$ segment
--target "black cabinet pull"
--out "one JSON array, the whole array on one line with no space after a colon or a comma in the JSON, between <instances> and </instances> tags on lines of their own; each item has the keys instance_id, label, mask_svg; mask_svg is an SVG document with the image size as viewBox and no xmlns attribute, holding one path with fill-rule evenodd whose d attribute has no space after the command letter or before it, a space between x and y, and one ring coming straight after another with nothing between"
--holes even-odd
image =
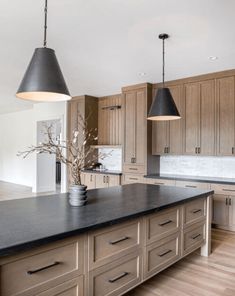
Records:
<instances>
[{"instance_id":1,"label":"black cabinet pull","mask_svg":"<svg viewBox=\"0 0 235 296\"><path fill-rule=\"evenodd\" d=\"M229 198L229 204L231 207L232 203L231 198Z\"/></svg>"},{"instance_id":2,"label":"black cabinet pull","mask_svg":"<svg viewBox=\"0 0 235 296\"><path fill-rule=\"evenodd\" d=\"M110 241L109 244L114 245L126 240L130 239L131 238L126 236L124 237L123 237L114 241Z\"/></svg>"},{"instance_id":3,"label":"black cabinet pull","mask_svg":"<svg viewBox=\"0 0 235 296\"><path fill-rule=\"evenodd\" d=\"M106 176L106 183L109 183L109 176Z\"/></svg>"},{"instance_id":4,"label":"black cabinet pull","mask_svg":"<svg viewBox=\"0 0 235 296\"><path fill-rule=\"evenodd\" d=\"M201 149L202 148L198 147L198 152L196 153L200 154L201 153Z\"/></svg>"},{"instance_id":5,"label":"black cabinet pull","mask_svg":"<svg viewBox=\"0 0 235 296\"><path fill-rule=\"evenodd\" d=\"M31 270L27 271L27 274L30 275L40 272L47 269L51 268L60 264L62 263L57 261L51 264L40 268L35 270Z\"/></svg>"},{"instance_id":6,"label":"black cabinet pull","mask_svg":"<svg viewBox=\"0 0 235 296\"><path fill-rule=\"evenodd\" d=\"M228 198L226 198L226 205L228 205Z\"/></svg>"},{"instance_id":7,"label":"black cabinet pull","mask_svg":"<svg viewBox=\"0 0 235 296\"><path fill-rule=\"evenodd\" d=\"M123 272L123 273L112 279L107 280L111 283L113 283L126 276L130 273L127 272Z\"/></svg>"},{"instance_id":8,"label":"black cabinet pull","mask_svg":"<svg viewBox=\"0 0 235 296\"><path fill-rule=\"evenodd\" d=\"M169 250L165 251L157 256L162 257L172 252L172 250Z\"/></svg>"},{"instance_id":9,"label":"black cabinet pull","mask_svg":"<svg viewBox=\"0 0 235 296\"><path fill-rule=\"evenodd\" d=\"M129 168L129 170L137 171L137 168Z\"/></svg>"},{"instance_id":10,"label":"black cabinet pull","mask_svg":"<svg viewBox=\"0 0 235 296\"><path fill-rule=\"evenodd\" d=\"M202 235L200 234L198 234L192 237L190 237L194 240Z\"/></svg>"},{"instance_id":11,"label":"black cabinet pull","mask_svg":"<svg viewBox=\"0 0 235 296\"><path fill-rule=\"evenodd\" d=\"M167 220L167 221L160 223L159 222L159 226L163 226L169 224L173 222L172 220Z\"/></svg>"},{"instance_id":12,"label":"black cabinet pull","mask_svg":"<svg viewBox=\"0 0 235 296\"><path fill-rule=\"evenodd\" d=\"M234 147L232 147L232 154L234 154Z\"/></svg>"},{"instance_id":13,"label":"black cabinet pull","mask_svg":"<svg viewBox=\"0 0 235 296\"><path fill-rule=\"evenodd\" d=\"M199 148L195 147L195 154L197 154L197 149Z\"/></svg>"},{"instance_id":14,"label":"black cabinet pull","mask_svg":"<svg viewBox=\"0 0 235 296\"><path fill-rule=\"evenodd\" d=\"M197 188L197 186L193 185L185 185L185 187L190 188Z\"/></svg>"},{"instance_id":15,"label":"black cabinet pull","mask_svg":"<svg viewBox=\"0 0 235 296\"><path fill-rule=\"evenodd\" d=\"M106 183L106 178L107 177L103 176L103 183Z\"/></svg>"},{"instance_id":16,"label":"black cabinet pull","mask_svg":"<svg viewBox=\"0 0 235 296\"><path fill-rule=\"evenodd\" d=\"M193 210L192 213L195 214L202 211L202 209L195 209L197 210Z\"/></svg>"},{"instance_id":17,"label":"black cabinet pull","mask_svg":"<svg viewBox=\"0 0 235 296\"><path fill-rule=\"evenodd\" d=\"M222 191L233 192L235 192L235 190L231 189L222 189Z\"/></svg>"}]
</instances>

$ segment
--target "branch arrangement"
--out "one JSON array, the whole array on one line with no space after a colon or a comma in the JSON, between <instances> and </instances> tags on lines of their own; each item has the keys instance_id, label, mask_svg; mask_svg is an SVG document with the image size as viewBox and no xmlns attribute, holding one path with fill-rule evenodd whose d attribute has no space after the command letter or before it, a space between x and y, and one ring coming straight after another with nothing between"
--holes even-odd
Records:
<instances>
[{"instance_id":1,"label":"branch arrangement","mask_svg":"<svg viewBox=\"0 0 235 296\"><path fill-rule=\"evenodd\" d=\"M81 173L84 168L93 165L97 161L97 157L103 159L110 155L113 152L107 153L101 153L95 154L91 144L95 143L98 139L97 134L97 128L88 129L87 124L87 119L86 121L80 113L78 116L78 124L77 129L72 132L71 139L64 141L57 141L53 133L53 124L50 125L44 124L45 136L46 140L41 143L37 145L28 147L28 150L17 153L17 156L22 156L24 159L28 156L33 153L41 154L42 153L54 154L59 161L64 164L69 168L70 174L74 185L82 185L81 180Z\"/></svg>"}]
</instances>

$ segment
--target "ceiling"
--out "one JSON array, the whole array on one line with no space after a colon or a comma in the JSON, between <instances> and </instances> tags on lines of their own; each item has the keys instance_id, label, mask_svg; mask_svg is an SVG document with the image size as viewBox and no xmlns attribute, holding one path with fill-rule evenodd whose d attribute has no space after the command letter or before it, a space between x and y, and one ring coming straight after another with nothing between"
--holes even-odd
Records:
<instances>
[{"instance_id":1,"label":"ceiling","mask_svg":"<svg viewBox=\"0 0 235 296\"><path fill-rule=\"evenodd\" d=\"M235 0L229 0L95 0L48 0L48 47L54 48L72 96L85 94L100 96L118 93L122 86L143 82L159 82L161 78L161 43L157 37L160 32L170 33L170 39L166 41L166 80L168 80L206 73L235 68ZM0 35L1 39L0 56L0 114L30 108L31 104L15 98L15 94L31 57L35 47L41 47L43 36L43 14L44 0L22 0L18 1L0 0ZM209 60L208 56L218 56L217 60L213 61ZM145 76L138 75L144 72Z\"/></svg>"}]
</instances>

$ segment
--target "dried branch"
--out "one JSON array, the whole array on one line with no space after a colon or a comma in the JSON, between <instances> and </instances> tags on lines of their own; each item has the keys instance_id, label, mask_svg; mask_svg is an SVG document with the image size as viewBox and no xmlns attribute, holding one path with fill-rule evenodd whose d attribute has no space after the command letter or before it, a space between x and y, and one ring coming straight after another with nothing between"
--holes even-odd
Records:
<instances>
[{"instance_id":1,"label":"dried branch","mask_svg":"<svg viewBox=\"0 0 235 296\"><path fill-rule=\"evenodd\" d=\"M87 122L81 114L78 114L78 125L77 130L73 130L71 139L63 141L58 142L55 138L53 132L53 125L49 125L49 126L45 123L43 127L45 130L45 141L35 146L34 145L30 146L27 150L17 153L17 156L21 156L24 159L31 154L36 153L38 154L45 153L56 155L56 158L68 167L72 178L73 184L77 185L81 185L81 173L85 166L94 164L97 160L97 156L94 152L94 149L90 146L98 140L97 133L97 128L88 129L88 125ZM108 153L98 153L99 158L103 159L111 155L112 151Z\"/></svg>"}]
</instances>

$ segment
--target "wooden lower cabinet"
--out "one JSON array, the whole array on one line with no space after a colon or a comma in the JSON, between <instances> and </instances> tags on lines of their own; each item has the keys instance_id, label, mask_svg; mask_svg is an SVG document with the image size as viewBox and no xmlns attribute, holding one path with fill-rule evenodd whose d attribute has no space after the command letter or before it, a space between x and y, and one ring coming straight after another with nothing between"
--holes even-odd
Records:
<instances>
[{"instance_id":1,"label":"wooden lower cabinet","mask_svg":"<svg viewBox=\"0 0 235 296\"><path fill-rule=\"evenodd\" d=\"M181 251L180 247L181 241L180 236L180 232L178 232L166 238L151 244L146 247L145 256L144 271L144 275L145 279L146 279L166 268L170 265L179 260L181 255Z\"/></svg>"},{"instance_id":2,"label":"wooden lower cabinet","mask_svg":"<svg viewBox=\"0 0 235 296\"><path fill-rule=\"evenodd\" d=\"M100 174L95 173L83 172L82 175L83 176L82 179L83 183L86 185L88 190L91 189L112 187L113 186L117 186L121 185L121 177L120 175L102 174L98 173Z\"/></svg>"},{"instance_id":3,"label":"wooden lower cabinet","mask_svg":"<svg viewBox=\"0 0 235 296\"><path fill-rule=\"evenodd\" d=\"M201 247L208 248L206 252L201 254L208 256L209 252L210 234L208 212L206 207L209 203L209 198L200 198L175 207L127 221L119 224L102 228L71 238L11 257L0 259L0 296L119 296L124 294L152 276L179 260L186 255ZM198 210L202 209L195 219L191 219L192 209ZM189 215L191 223L187 223Z\"/></svg>"},{"instance_id":4,"label":"wooden lower cabinet","mask_svg":"<svg viewBox=\"0 0 235 296\"><path fill-rule=\"evenodd\" d=\"M66 282L42 293L38 294L38 296L84 296L84 276L79 276L79 277Z\"/></svg>"},{"instance_id":5,"label":"wooden lower cabinet","mask_svg":"<svg viewBox=\"0 0 235 296\"><path fill-rule=\"evenodd\" d=\"M145 181L143 177L143 175L133 174L125 174L123 175L122 184L142 183L145 183Z\"/></svg>"},{"instance_id":6,"label":"wooden lower cabinet","mask_svg":"<svg viewBox=\"0 0 235 296\"><path fill-rule=\"evenodd\" d=\"M146 178L145 181L146 184L160 185L167 186L175 186L175 180L163 179L162 179Z\"/></svg>"},{"instance_id":7,"label":"wooden lower cabinet","mask_svg":"<svg viewBox=\"0 0 235 296\"><path fill-rule=\"evenodd\" d=\"M116 296L121 295L125 292L141 283L142 279L142 255L140 251L136 251L120 259L110 263L94 270L89 273L89 296Z\"/></svg>"}]
</instances>

